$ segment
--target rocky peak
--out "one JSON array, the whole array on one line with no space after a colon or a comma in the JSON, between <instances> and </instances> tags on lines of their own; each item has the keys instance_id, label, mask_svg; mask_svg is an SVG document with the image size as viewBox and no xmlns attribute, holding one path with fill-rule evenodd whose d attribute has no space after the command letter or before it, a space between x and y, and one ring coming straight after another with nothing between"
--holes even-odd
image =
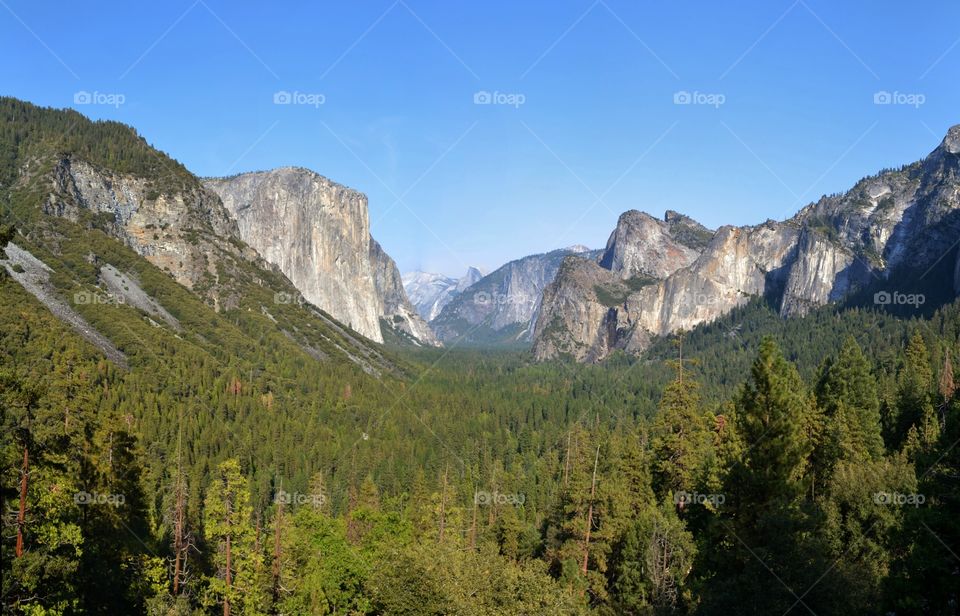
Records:
<instances>
[{"instance_id":1,"label":"rocky peak","mask_svg":"<svg viewBox=\"0 0 960 616\"><path fill-rule=\"evenodd\" d=\"M408 333L425 330L406 313L409 305L394 263L370 237L368 203L365 195L302 167L285 167L272 170L245 173L226 178L206 179L206 185L218 194L237 224L241 238L282 271L309 301L371 340L382 342L381 317L391 323L403 324Z\"/></svg>"},{"instance_id":2,"label":"rocky peak","mask_svg":"<svg viewBox=\"0 0 960 616\"><path fill-rule=\"evenodd\" d=\"M508 263L480 279L458 294L445 306L431 323L439 338L445 342L463 339L468 343L488 345L526 343L530 341L541 303L541 298L544 288L553 281L565 256L573 254L569 249L560 249L547 253L527 256ZM597 255L596 251L576 254L578 259L593 261Z\"/></svg>"},{"instance_id":3,"label":"rocky peak","mask_svg":"<svg viewBox=\"0 0 960 616\"><path fill-rule=\"evenodd\" d=\"M480 270L475 267L470 266L462 277L457 280L456 289L457 292L462 292L467 289L478 281L483 278L484 274Z\"/></svg>"},{"instance_id":4,"label":"rocky peak","mask_svg":"<svg viewBox=\"0 0 960 616\"><path fill-rule=\"evenodd\" d=\"M960 154L960 123L950 128L940 147L944 151L951 154Z\"/></svg>"},{"instance_id":5,"label":"rocky peak","mask_svg":"<svg viewBox=\"0 0 960 616\"><path fill-rule=\"evenodd\" d=\"M42 206L44 213L77 221L83 216L92 214L97 227L115 237L159 268L170 273L177 282L202 294L219 309L236 306L238 298L221 284L225 278L218 275L218 270L232 271L237 262L258 258L254 250L233 241L239 238L238 228L214 193L193 180L160 188L153 179L103 168L73 156L63 156L52 166L51 189Z\"/></svg>"},{"instance_id":6,"label":"rocky peak","mask_svg":"<svg viewBox=\"0 0 960 616\"><path fill-rule=\"evenodd\" d=\"M668 211L661 222L637 211L623 213L596 270L583 263L563 267L555 282L545 291L534 347L538 359L567 354L586 361L604 357L612 348L643 349L652 335L663 335L711 321L755 297L764 296L779 303L782 317L799 316L818 306L841 300L868 284L900 270L928 271L954 248L960 229L960 125L950 129L940 146L922 161L862 179L848 192L823 197L783 223L771 220L754 226L723 226L714 233L676 212ZM960 254L946 284L960 292ZM609 270L627 285L625 290L603 279L602 268ZM641 273L661 279L651 282L633 277Z\"/></svg>"},{"instance_id":7,"label":"rocky peak","mask_svg":"<svg viewBox=\"0 0 960 616\"><path fill-rule=\"evenodd\" d=\"M695 260L703 246L691 241L692 234L685 233L697 223L685 217L667 215L663 221L641 211L630 210L620 216L616 227L609 239L604 253L600 260L600 265L625 279L639 277L664 278L681 267L685 267ZM692 225L682 219L689 220Z\"/></svg>"},{"instance_id":8,"label":"rocky peak","mask_svg":"<svg viewBox=\"0 0 960 616\"><path fill-rule=\"evenodd\" d=\"M374 281L379 303L378 312L382 321L381 326L392 329L402 337L408 337L416 344L426 344L439 347L439 343L427 324L411 304L405 291L401 275L394 261L383 249L377 241L371 238L370 243L370 258L374 273Z\"/></svg>"}]
</instances>

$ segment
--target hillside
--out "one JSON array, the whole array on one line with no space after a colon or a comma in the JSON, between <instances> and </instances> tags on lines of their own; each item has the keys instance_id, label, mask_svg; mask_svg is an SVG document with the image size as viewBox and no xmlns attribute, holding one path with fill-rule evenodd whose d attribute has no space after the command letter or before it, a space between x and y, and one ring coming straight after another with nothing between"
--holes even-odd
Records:
<instances>
[{"instance_id":1,"label":"hillside","mask_svg":"<svg viewBox=\"0 0 960 616\"><path fill-rule=\"evenodd\" d=\"M304 300L292 283L242 241L199 181L124 127L3 99L2 135L9 148L0 198L0 402L3 406L3 611L18 614L161 614L266 613L443 614L783 613L796 606L795 587L816 614L949 613L956 601L956 566L943 545L957 542L958 404L953 363L960 351L960 308L949 287L919 310L900 312L875 305L872 286L785 320L777 298L754 296L711 322L651 339L641 355L612 349L603 363L538 362L525 351L418 347L384 350ZM595 293L600 302L650 286L703 246L705 231L686 219L656 221L630 213L627 228L607 249L625 274ZM622 241L646 230L673 244L678 261L622 249ZM924 507L896 507L877 496L923 498ZM560 269L594 260L554 254ZM939 280L955 265L944 258L930 272ZM908 273L875 284L908 284ZM187 258L171 262L167 246Z\"/></svg>"}]
</instances>

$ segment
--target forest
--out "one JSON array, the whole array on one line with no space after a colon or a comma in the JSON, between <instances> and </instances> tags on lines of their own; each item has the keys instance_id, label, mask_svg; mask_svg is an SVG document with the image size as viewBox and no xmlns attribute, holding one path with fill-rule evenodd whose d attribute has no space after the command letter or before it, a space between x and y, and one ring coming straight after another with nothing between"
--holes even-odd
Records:
<instances>
[{"instance_id":1,"label":"forest","mask_svg":"<svg viewBox=\"0 0 960 616\"><path fill-rule=\"evenodd\" d=\"M431 349L358 344L319 311L270 301L276 292L295 292L281 275L248 261L216 275L239 299L218 309L110 235L95 215L73 221L43 213L43 169L67 154L149 178L160 193L198 182L181 165L149 147L132 129L2 99L0 103L0 247L13 243L48 265L50 287L63 297L102 297L98 267L111 263L167 308L179 327L162 326L136 306L114 301L74 302L71 308L115 346L125 361L115 363L47 309L14 278L18 265L0 267L0 383L3 613L31 615L116 614L184 615L351 614L956 614L960 597L960 413L955 365L960 349L960 306L943 286L920 313L898 312L854 299L787 320L760 296L709 324L658 340L640 357L619 353L596 365L559 361L536 363L525 350Z\"/></svg>"},{"instance_id":2,"label":"forest","mask_svg":"<svg viewBox=\"0 0 960 616\"><path fill-rule=\"evenodd\" d=\"M2 282L3 526L3 611L27 614L376 614L600 613L610 614L814 612L818 614L955 613L958 597L958 405L953 364L960 330L960 306L948 305L928 319L900 320L875 311L825 309L799 320L778 321L759 300L715 324L661 343L644 359L617 356L601 366L531 363L524 354L483 351L392 351L409 373L377 383L357 371L331 371L329 366L272 365L269 350L233 356L150 339L128 372L112 366L7 277ZM103 319L150 334L134 314Z\"/></svg>"}]
</instances>

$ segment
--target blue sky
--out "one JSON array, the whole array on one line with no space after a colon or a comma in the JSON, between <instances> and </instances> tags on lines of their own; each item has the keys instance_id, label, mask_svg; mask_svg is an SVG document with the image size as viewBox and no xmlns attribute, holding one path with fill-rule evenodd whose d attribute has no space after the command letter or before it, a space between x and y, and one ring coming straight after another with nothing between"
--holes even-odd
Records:
<instances>
[{"instance_id":1,"label":"blue sky","mask_svg":"<svg viewBox=\"0 0 960 616\"><path fill-rule=\"evenodd\" d=\"M735 3L561 0L547 2L384 0L356 2L245 3L208 0L70 3L36 0L0 0L0 92L44 105L75 108L88 115L131 123L152 143L203 176L290 165L306 166L369 195L372 232L405 271L416 269L459 275L470 264L490 270L510 259L577 243L602 247L621 212L634 207L660 216L667 208L684 212L711 226L754 223L787 216L818 196L842 190L864 175L921 158L938 143L949 126L960 122L960 5L954 0L935 0L920 6L890 1L767 0ZM291 104L274 104L279 92L290 93ZM76 93L91 92L91 103L77 104ZM476 104L477 92L490 92L489 104Z\"/></svg>"}]
</instances>

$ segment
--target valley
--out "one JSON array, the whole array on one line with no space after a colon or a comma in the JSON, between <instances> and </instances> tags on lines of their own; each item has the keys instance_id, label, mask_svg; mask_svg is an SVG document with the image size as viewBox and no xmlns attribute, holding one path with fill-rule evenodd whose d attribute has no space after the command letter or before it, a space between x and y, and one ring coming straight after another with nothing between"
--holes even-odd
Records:
<instances>
[{"instance_id":1,"label":"valley","mask_svg":"<svg viewBox=\"0 0 960 616\"><path fill-rule=\"evenodd\" d=\"M0 398L3 404L4 612L29 614L491 614L785 613L803 606L816 614L947 613L957 604L956 564L944 546L957 542L959 402L954 384L960 341L960 125L920 161L867 177L842 194L822 197L787 220L711 229L680 213L623 212L602 249L577 245L515 259L487 273L471 267L461 278L401 270L370 232L367 196L305 168L289 167L201 179L128 126L3 97L0 101L0 245Z\"/></svg>"}]
</instances>

